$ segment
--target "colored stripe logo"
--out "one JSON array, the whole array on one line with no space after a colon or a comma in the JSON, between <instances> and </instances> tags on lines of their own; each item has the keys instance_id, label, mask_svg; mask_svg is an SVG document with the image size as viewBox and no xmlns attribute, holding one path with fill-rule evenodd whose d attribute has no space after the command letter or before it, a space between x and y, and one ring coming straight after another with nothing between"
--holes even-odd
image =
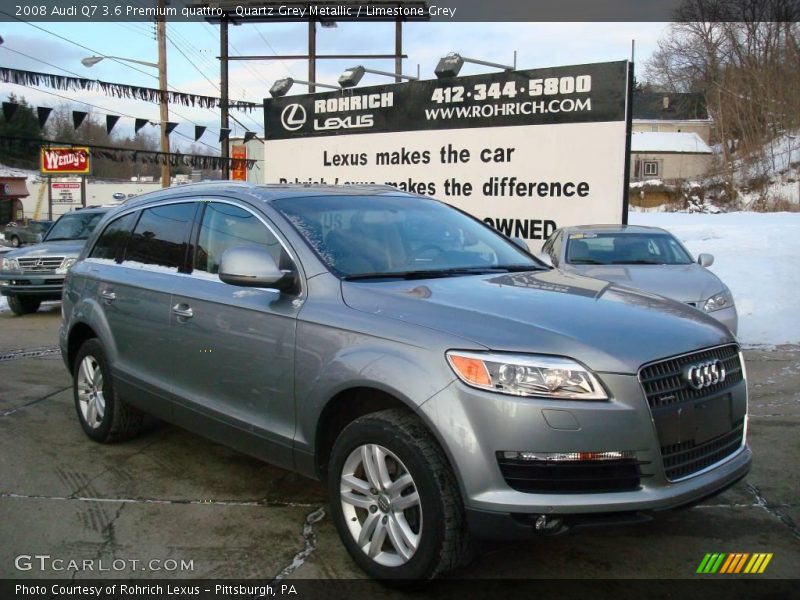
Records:
<instances>
[{"instance_id":1,"label":"colored stripe logo","mask_svg":"<svg viewBox=\"0 0 800 600\"><path fill-rule=\"evenodd\" d=\"M773 553L708 553L704 557L697 569L695 573L702 574L757 574L764 573L767 566L773 557Z\"/></svg>"}]
</instances>

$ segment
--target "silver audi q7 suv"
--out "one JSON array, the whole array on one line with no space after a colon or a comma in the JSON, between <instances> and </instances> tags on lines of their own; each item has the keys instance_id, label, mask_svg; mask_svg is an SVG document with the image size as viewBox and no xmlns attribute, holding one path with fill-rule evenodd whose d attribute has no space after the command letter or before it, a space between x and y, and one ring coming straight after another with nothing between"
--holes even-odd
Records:
<instances>
[{"instance_id":1,"label":"silver audi q7 suv","mask_svg":"<svg viewBox=\"0 0 800 600\"><path fill-rule=\"evenodd\" d=\"M381 579L427 579L461 564L473 538L523 538L589 523L647 520L659 511L690 505L725 489L747 474L752 456L746 444L747 394L743 359L729 330L711 317L679 302L546 267L515 243L470 216L443 203L382 187L259 186L222 182L184 186L143 195L107 214L68 273L63 299L62 354L74 381L75 406L82 429L96 442L113 442L138 434L145 412L280 466L327 482L332 517L350 555L368 574Z\"/></svg>"}]
</instances>

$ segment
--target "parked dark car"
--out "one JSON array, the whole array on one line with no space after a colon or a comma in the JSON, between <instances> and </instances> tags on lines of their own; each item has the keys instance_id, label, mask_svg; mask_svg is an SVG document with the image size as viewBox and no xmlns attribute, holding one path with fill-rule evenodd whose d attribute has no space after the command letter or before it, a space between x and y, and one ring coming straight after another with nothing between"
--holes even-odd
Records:
<instances>
[{"instance_id":1,"label":"parked dark car","mask_svg":"<svg viewBox=\"0 0 800 600\"><path fill-rule=\"evenodd\" d=\"M60 299L65 275L78 256L84 244L102 217L110 208L102 207L79 210L62 215L49 229L41 243L7 252L0 260L0 293L8 298L9 307L16 315L23 315L37 311L42 301Z\"/></svg>"},{"instance_id":2,"label":"parked dark car","mask_svg":"<svg viewBox=\"0 0 800 600\"><path fill-rule=\"evenodd\" d=\"M44 220L32 220L25 224L9 223L5 228L3 233L6 240L12 247L18 247L25 244L32 244L41 242L47 232L52 225L54 221Z\"/></svg>"}]
</instances>

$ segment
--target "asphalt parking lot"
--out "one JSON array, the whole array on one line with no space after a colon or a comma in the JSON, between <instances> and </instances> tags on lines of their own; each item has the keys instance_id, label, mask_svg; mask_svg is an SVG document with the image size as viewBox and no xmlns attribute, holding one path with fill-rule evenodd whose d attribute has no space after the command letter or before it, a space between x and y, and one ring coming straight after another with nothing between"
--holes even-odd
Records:
<instances>
[{"instance_id":1,"label":"asphalt parking lot","mask_svg":"<svg viewBox=\"0 0 800 600\"><path fill-rule=\"evenodd\" d=\"M60 305L51 302L36 314L18 318L6 310L0 316L0 578L157 577L295 579L363 577L343 548L328 516L321 485L201 439L176 427L161 424L132 442L102 446L87 440L77 422L72 401L71 382L56 348ZM756 457L752 473L728 492L692 509L671 514L649 524L587 531L554 538L536 538L524 543L486 547L471 565L452 576L464 578L692 578L704 554L711 552L766 552L775 555L762 577L795 579L800 571L800 397L800 347L785 347L775 350L750 350L745 353L751 394L749 440ZM67 559L102 559L107 566L117 559L127 560L125 568L102 573L41 570L35 563L29 571L15 568L16 556L40 554ZM165 566L191 560L191 570L152 570L141 566L155 559Z\"/></svg>"}]
</instances>

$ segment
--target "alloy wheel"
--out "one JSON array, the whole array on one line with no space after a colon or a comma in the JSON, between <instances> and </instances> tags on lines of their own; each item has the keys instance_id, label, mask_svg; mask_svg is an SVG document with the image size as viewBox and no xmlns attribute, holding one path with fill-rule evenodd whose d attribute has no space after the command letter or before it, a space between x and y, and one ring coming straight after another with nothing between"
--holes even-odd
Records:
<instances>
[{"instance_id":1,"label":"alloy wheel","mask_svg":"<svg viewBox=\"0 0 800 600\"><path fill-rule=\"evenodd\" d=\"M375 444L367 444L355 448L348 457L342 469L340 481L340 499L345 521L354 540L364 553L380 565L394 567L407 563L419 547L423 527L422 510L418 489L409 471L398 457L385 447Z\"/></svg>"},{"instance_id":2,"label":"alloy wheel","mask_svg":"<svg viewBox=\"0 0 800 600\"><path fill-rule=\"evenodd\" d=\"M103 392L103 374L99 363L92 355L87 355L82 359L78 372L77 384L79 405L83 419L91 428L96 429L102 424L105 413L105 400Z\"/></svg>"}]
</instances>

